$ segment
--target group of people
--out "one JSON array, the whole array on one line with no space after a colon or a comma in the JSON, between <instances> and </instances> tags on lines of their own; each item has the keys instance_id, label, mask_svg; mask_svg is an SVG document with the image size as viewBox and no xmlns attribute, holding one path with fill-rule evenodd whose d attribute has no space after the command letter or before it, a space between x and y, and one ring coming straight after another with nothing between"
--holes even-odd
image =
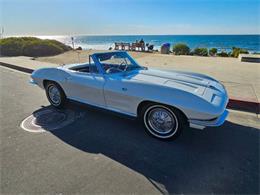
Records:
<instances>
[{"instance_id":1,"label":"group of people","mask_svg":"<svg viewBox=\"0 0 260 195\"><path fill-rule=\"evenodd\" d=\"M141 41L136 40L136 43L143 44L144 46L145 43L143 39L139 40Z\"/></svg>"},{"instance_id":2,"label":"group of people","mask_svg":"<svg viewBox=\"0 0 260 195\"><path fill-rule=\"evenodd\" d=\"M153 45L149 45L148 42L146 45L143 39L142 39L139 41L137 40L131 44L129 43L115 43L115 50L120 50L118 49L124 50L129 49L127 50L134 51L146 51L146 46L148 50L148 51L152 51L154 46Z\"/></svg>"}]
</instances>

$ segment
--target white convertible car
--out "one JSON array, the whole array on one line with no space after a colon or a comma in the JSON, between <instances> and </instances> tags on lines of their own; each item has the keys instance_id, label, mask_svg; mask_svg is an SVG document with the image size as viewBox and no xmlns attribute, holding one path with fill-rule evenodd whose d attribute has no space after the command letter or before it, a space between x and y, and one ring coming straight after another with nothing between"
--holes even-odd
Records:
<instances>
[{"instance_id":1,"label":"white convertible car","mask_svg":"<svg viewBox=\"0 0 260 195\"><path fill-rule=\"evenodd\" d=\"M202 129L208 126L219 126L223 124L228 114L226 108L228 101L227 93L223 85L214 79L201 74L175 71L171 72L152 69L140 66L128 53L119 51L119 52L96 53L89 57L89 63L66 65L55 68L45 68L34 71L31 76L31 82L37 85L46 91L47 98L52 105L58 108L64 106L68 99L73 100L109 110L132 116L141 118L148 133L160 139L168 139L177 137L185 124L189 124L190 127Z\"/></svg>"}]
</instances>

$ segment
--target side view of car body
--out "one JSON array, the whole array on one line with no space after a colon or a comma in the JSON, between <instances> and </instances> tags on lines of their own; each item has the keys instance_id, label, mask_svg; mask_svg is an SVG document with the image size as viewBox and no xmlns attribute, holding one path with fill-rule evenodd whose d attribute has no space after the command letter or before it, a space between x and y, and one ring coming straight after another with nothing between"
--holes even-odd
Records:
<instances>
[{"instance_id":1,"label":"side view of car body","mask_svg":"<svg viewBox=\"0 0 260 195\"><path fill-rule=\"evenodd\" d=\"M125 52L95 53L89 57L89 63L67 65L54 68L45 68L34 71L31 76L32 80L31 82L46 90L46 94L51 104L56 107L63 107L67 99L73 100L128 115L141 118L148 133L160 139L168 139L177 137L180 133L184 125L187 124L194 128L202 129L208 126L219 126L223 124L228 114L226 107L228 100L227 92L222 84L210 77L196 73L180 72L181 71L169 72L147 68L141 66L130 56Z\"/></svg>"}]
</instances>

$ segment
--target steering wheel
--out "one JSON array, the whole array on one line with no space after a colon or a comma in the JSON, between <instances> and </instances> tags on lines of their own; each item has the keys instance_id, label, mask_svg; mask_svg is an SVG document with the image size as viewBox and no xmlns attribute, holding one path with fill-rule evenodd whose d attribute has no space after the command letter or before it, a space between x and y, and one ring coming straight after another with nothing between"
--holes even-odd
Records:
<instances>
[{"instance_id":1,"label":"steering wheel","mask_svg":"<svg viewBox=\"0 0 260 195\"><path fill-rule=\"evenodd\" d=\"M111 74L109 73L123 72L123 70L118 67L119 68L110 67L112 68L108 68L106 71L106 73Z\"/></svg>"},{"instance_id":2,"label":"steering wheel","mask_svg":"<svg viewBox=\"0 0 260 195\"><path fill-rule=\"evenodd\" d=\"M122 61L124 62L120 62L122 63L117 67L121 70L124 71L127 69L127 65L126 62ZM122 66L125 65L125 68L122 70L120 67Z\"/></svg>"}]
</instances>

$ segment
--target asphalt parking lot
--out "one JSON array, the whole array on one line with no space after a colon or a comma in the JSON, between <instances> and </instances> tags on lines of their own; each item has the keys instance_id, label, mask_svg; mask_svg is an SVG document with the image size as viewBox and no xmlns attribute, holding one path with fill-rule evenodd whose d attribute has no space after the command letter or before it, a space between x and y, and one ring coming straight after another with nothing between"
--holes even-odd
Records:
<instances>
[{"instance_id":1,"label":"asphalt parking lot","mask_svg":"<svg viewBox=\"0 0 260 195\"><path fill-rule=\"evenodd\" d=\"M222 193L259 194L259 150L260 120L258 115L232 111L227 122L220 128L208 128L203 131L187 128L177 140L170 142L162 142L147 135L139 123L109 112L96 110L82 105L71 104L70 108L81 114L74 123L59 129L49 132L35 133L27 132L20 128L21 121L35 111L49 106L45 93L38 88L28 84L29 75L8 69L0 67L1 101L1 194L34 193L110 193L115 194L130 193L145 194L190 193L194 194L203 193Z\"/></svg>"}]
</instances>

